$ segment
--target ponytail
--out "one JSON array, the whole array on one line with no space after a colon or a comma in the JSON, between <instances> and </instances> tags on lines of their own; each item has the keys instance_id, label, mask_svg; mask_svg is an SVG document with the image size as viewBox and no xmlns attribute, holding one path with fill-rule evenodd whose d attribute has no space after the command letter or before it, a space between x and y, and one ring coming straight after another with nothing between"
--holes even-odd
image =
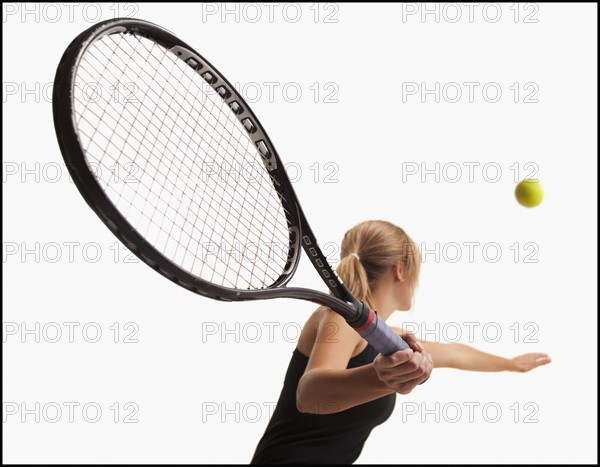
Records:
<instances>
[{"instance_id":1,"label":"ponytail","mask_svg":"<svg viewBox=\"0 0 600 467\"><path fill-rule=\"evenodd\" d=\"M343 257L342 257L336 271L355 298L365 303L370 307L371 295L369 282L367 273L360 261L360 258L355 254L349 254Z\"/></svg>"}]
</instances>

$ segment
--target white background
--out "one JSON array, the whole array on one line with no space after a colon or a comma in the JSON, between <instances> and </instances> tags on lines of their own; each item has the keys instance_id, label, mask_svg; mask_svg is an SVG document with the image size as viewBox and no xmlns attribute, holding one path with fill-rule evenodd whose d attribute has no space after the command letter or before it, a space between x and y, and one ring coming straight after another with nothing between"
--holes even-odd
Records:
<instances>
[{"instance_id":1,"label":"white background","mask_svg":"<svg viewBox=\"0 0 600 467\"><path fill-rule=\"evenodd\" d=\"M395 412L368 440L358 463L597 462L597 5L577 4L427 5L434 13L422 16L423 4L239 5L223 17L224 4L170 5L3 4L3 309L3 449L5 462L248 463L279 394L297 332L314 306L290 300L232 304L215 302L186 292L135 260L130 264L123 248L87 206L66 174L52 124L51 88L56 68L64 49L75 36L98 20L134 14L171 30L210 60L232 82L241 84L284 161L302 171L294 185L317 236L336 262L336 246L346 229L365 219L385 219L400 225L427 251L414 310L390 317L392 326L407 323L428 340L452 340L460 329L460 341L507 358L533 351L549 352L554 362L530 373L471 373L440 369L410 396L399 396ZM529 174L530 161L546 192L544 203L535 209L522 208L513 197L515 182ZM292 283L324 289L315 272L304 262ZM440 84L439 96L421 92ZM457 82L464 95L453 103ZM70 421L66 403L77 403ZM468 82L476 83L472 100L468 96ZM77 323L71 340L67 322ZM103 332L98 342L92 343L96 328ZM57 326L64 334L53 344ZM494 104L495 89L501 89L501 98ZM477 163L470 180L468 163ZM94 406L103 410L96 423ZM470 260L468 242L476 244ZM402 92L414 85L418 94Z\"/></svg>"}]
</instances>

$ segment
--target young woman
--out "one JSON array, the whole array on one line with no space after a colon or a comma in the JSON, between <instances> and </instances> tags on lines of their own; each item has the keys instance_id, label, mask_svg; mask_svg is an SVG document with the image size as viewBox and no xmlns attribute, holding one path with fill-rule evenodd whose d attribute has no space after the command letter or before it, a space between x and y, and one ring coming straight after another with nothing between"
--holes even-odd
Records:
<instances>
[{"instance_id":1,"label":"young woman","mask_svg":"<svg viewBox=\"0 0 600 467\"><path fill-rule=\"evenodd\" d=\"M412 348L386 357L380 355L336 313L323 307L314 312L304 327L289 365L277 406L252 459L251 464L286 463L353 463L358 457L372 429L386 420L394 409L396 393L407 394L429 377L433 367L445 367L476 371L527 371L551 361L547 355L535 353L522 355L511 360L481 352L465 345L422 342L396 328ZM416 245L401 228L384 221L367 221L356 226L345 234L341 247L341 258L337 273L355 296L367 304L385 320L396 310L406 311L410 309L418 281L421 259Z\"/></svg>"}]
</instances>

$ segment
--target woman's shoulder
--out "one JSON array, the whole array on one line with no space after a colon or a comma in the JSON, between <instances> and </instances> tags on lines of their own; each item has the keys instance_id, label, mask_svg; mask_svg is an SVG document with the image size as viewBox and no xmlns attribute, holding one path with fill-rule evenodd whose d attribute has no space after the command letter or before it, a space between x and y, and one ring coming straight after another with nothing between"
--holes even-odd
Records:
<instances>
[{"instance_id":1,"label":"woman's shoulder","mask_svg":"<svg viewBox=\"0 0 600 467\"><path fill-rule=\"evenodd\" d=\"M354 332L341 316L337 313L326 307L320 305L310 316L307 320L300 334L297 345L298 351L309 358L316 340L335 342L338 338L351 339L355 345L352 357L361 353L366 348L367 343L358 333Z\"/></svg>"}]
</instances>

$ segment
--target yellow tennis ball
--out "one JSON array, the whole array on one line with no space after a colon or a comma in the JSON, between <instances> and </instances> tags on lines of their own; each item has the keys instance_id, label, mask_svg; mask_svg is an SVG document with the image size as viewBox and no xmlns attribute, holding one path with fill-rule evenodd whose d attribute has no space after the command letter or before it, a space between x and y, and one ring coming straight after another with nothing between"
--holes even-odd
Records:
<instances>
[{"instance_id":1,"label":"yellow tennis ball","mask_svg":"<svg viewBox=\"0 0 600 467\"><path fill-rule=\"evenodd\" d=\"M529 208L538 206L543 200L544 192L541 185L537 179L524 179L516 186L515 193L516 198L521 205Z\"/></svg>"}]
</instances>

